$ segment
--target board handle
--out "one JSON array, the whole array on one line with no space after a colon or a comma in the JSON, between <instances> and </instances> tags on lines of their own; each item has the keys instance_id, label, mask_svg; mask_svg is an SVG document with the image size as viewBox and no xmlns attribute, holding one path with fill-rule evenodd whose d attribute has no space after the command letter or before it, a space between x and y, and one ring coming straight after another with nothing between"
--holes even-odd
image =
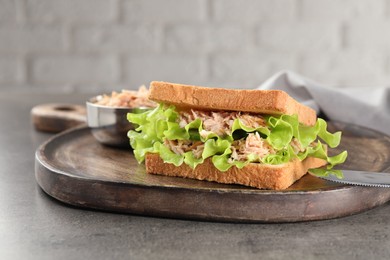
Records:
<instances>
[{"instance_id":1,"label":"board handle","mask_svg":"<svg viewBox=\"0 0 390 260\"><path fill-rule=\"evenodd\" d=\"M57 133L86 123L86 109L84 106L72 104L66 104L55 103L51 104L43 104L35 106L31 110L31 119L34 126L36 130L44 132Z\"/></svg>"}]
</instances>

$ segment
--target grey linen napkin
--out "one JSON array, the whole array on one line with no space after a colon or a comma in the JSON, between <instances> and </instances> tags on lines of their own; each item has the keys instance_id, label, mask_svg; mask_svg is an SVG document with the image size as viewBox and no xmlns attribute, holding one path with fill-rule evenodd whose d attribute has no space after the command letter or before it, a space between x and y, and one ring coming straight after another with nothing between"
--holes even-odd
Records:
<instances>
[{"instance_id":1,"label":"grey linen napkin","mask_svg":"<svg viewBox=\"0 0 390 260\"><path fill-rule=\"evenodd\" d=\"M258 89L277 89L285 91L291 96L300 102L316 110L317 114L322 113L330 120L339 121L358 125L377 130L390 136L390 87L344 88L335 88L322 85L293 72L289 71L281 71L264 82Z\"/></svg>"}]
</instances>

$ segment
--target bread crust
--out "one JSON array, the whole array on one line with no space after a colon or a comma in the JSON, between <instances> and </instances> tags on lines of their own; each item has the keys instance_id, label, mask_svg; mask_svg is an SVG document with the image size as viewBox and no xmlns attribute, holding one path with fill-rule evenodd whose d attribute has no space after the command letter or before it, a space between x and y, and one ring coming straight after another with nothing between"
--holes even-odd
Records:
<instances>
[{"instance_id":1,"label":"bread crust","mask_svg":"<svg viewBox=\"0 0 390 260\"><path fill-rule=\"evenodd\" d=\"M285 114L292 115L297 114L300 122L306 125L314 125L317 118L314 110L298 102L283 91L279 90L253 90L231 89L215 88L178 84L166 82L153 81L150 85L149 99L159 103L163 103L175 105L176 107L186 109L190 108L202 110L213 110L236 111L264 114L276 115Z\"/></svg>"},{"instance_id":2,"label":"bread crust","mask_svg":"<svg viewBox=\"0 0 390 260\"><path fill-rule=\"evenodd\" d=\"M180 177L202 180L212 181L227 184L240 184L261 189L282 190L287 188L307 173L307 170L311 168L317 168L326 165L326 161L318 158L310 157L306 158L303 162L297 159L285 164L279 165L270 165L254 163L251 163L239 170L237 167L232 167L224 173L215 168L210 159L206 159L205 162L192 169L184 163L178 167L172 164L164 163L158 154L154 154L148 153L145 158L146 172L152 174Z\"/></svg>"}]
</instances>

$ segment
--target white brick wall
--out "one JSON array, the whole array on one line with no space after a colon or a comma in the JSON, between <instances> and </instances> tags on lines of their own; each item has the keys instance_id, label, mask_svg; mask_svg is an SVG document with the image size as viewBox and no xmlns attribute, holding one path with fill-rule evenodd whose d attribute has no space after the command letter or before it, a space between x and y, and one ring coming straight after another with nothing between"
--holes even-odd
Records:
<instances>
[{"instance_id":1,"label":"white brick wall","mask_svg":"<svg viewBox=\"0 0 390 260\"><path fill-rule=\"evenodd\" d=\"M194 22L198 22L206 19L207 13L206 4L207 0L166 0L162 1L154 0L130 0L126 1L123 1L123 5L121 9L124 20L128 23L171 23Z\"/></svg>"},{"instance_id":2,"label":"white brick wall","mask_svg":"<svg viewBox=\"0 0 390 260\"><path fill-rule=\"evenodd\" d=\"M23 59L17 56L13 55L2 55L2 57L0 57L0 84L7 84L20 83L24 81L25 79L25 73L23 63Z\"/></svg>"},{"instance_id":3,"label":"white brick wall","mask_svg":"<svg viewBox=\"0 0 390 260\"><path fill-rule=\"evenodd\" d=\"M81 52L89 52L91 51L107 53L135 53L142 52L149 53L158 51L161 45L161 29L155 26L145 25L117 25L113 25L91 26L80 26L74 29L74 49Z\"/></svg>"},{"instance_id":4,"label":"white brick wall","mask_svg":"<svg viewBox=\"0 0 390 260\"><path fill-rule=\"evenodd\" d=\"M215 53L238 52L242 51L242 48L247 48L254 49L254 43L252 39L253 35L252 30L249 30L244 26L233 23L215 24L204 23L188 24L182 23L167 26L164 33L165 35L164 45L166 52L173 53L205 53L210 54Z\"/></svg>"},{"instance_id":5,"label":"white brick wall","mask_svg":"<svg viewBox=\"0 0 390 260\"><path fill-rule=\"evenodd\" d=\"M0 22L13 22L17 20L18 12L17 6L17 2L13 0L0 0Z\"/></svg>"},{"instance_id":6,"label":"white brick wall","mask_svg":"<svg viewBox=\"0 0 390 260\"><path fill-rule=\"evenodd\" d=\"M244 1L230 0L211 0L213 19L219 22L231 22L244 23L248 25L253 25L257 23L271 21L288 22L297 19L297 0L248 0Z\"/></svg>"},{"instance_id":7,"label":"white brick wall","mask_svg":"<svg viewBox=\"0 0 390 260\"><path fill-rule=\"evenodd\" d=\"M28 0L26 6L27 18L32 21L37 22L58 22L62 23L75 22L80 22L101 23L114 21L118 15L117 0Z\"/></svg>"},{"instance_id":8,"label":"white brick wall","mask_svg":"<svg viewBox=\"0 0 390 260\"><path fill-rule=\"evenodd\" d=\"M381 20L384 16L388 7L387 8L388 1L386 0L347 0L301 0L301 19L308 21L317 21L321 22L330 21L344 21L353 22L357 20L364 20L369 23L375 20Z\"/></svg>"},{"instance_id":9,"label":"white brick wall","mask_svg":"<svg viewBox=\"0 0 390 260\"><path fill-rule=\"evenodd\" d=\"M296 59L294 54L282 51L281 52L269 51L259 51L257 52L251 52L243 54L221 54L215 55L211 61L212 82L213 84L227 87L240 88L252 88L258 85L277 71L296 67Z\"/></svg>"},{"instance_id":10,"label":"white brick wall","mask_svg":"<svg viewBox=\"0 0 390 260\"><path fill-rule=\"evenodd\" d=\"M0 0L0 88L9 90L84 91L100 92L127 88L134 89L153 80L163 80L211 86L253 88L279 70L290 69L318 81L334 86L371 86L390 85L390 0L204 0Z\"/></svg>"},{"instance_id":11,"label":"white brick wall","mask_svg":"<svg viewBox=\"0 0 390 260\"><path fill-rule=\"evenodd\" d=\"M334 51L323 53L307 53L301 56L301 69L307 74L321 82L328 84L332 84L336 82L341 85L347 85L361 87L367 86L390 85L390 73L386 69L388 57L377 51L344 50L346 51Z\"/></svg>"},{"instance_id":12,"label":"white brick wall","mask_svg":"<svg viewBox=\"0 0 390 260\"><path fill-rule=\"evenodd\" d=\"M32 81L38 83L42 83L46 84L50 83L54 84L64 82L71 84L84 83L90 83L109 84L118 82L119 78L119 67L118 60L115 56L107 55L63 55L52 55L44 56L42 55L34 58L31 63L32 73Z\"/></svg>"},{"instance_id":13,"label":"white brick wall","mask_svg":"<svg viewBox=\"0 0 390 260\"><path fill-rule=\"evenodd\" d=\"M124 63L124 79L125 85L138 86L143 84L147 84L153 79L162 79L166 81L175 82L186 83L190 84L194 82L201 84L207 83L207 75L208 67L206 58L196 54L195 55L181 54L146 54L144 55L128 55Z\"/></svg>"},{"instance_id":14,"label":"white brick wall","mask_svg":"<svg viewBox=\"0 0 390 260\"><path fill-rule=\"evenodd\" d=\"M362 50L380 50L386 52L390 51L390 20L388 21L377 21L369 23L363 22L357 22L353 24L348 25L348 30L345 37L346 41L346 44L349 49Z\"/></svg>"},{"instance_id":15,"label":"white brick wall","mask_svg":"<svg viewBox=\"0 0 390 260\"><path fill-rule=\"evenodd\" d=\"M12 24L8 25L3 23L0 27L0 51L2 55L4 54L11 53L22 54L40 52L57 52L64 51L67 45L68 40L63 27L56 25L52 25Z\"/></svg>"}]
</instances>

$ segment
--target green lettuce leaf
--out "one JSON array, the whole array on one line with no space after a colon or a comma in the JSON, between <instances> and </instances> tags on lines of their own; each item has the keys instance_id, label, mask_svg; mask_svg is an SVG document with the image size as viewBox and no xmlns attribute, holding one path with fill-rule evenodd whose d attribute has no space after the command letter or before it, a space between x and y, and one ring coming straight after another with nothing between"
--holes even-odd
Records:
<instances>
[{"instance_id":1,"label":"green lettuce leaf","mask_svg":"<svg viewBox=\"0 0 390 260\"><path fill-rule=\"evenodd\" d=\"M308 157L314 157L326 160L328 164L324 171L316 170L317 174L340 174L333 169L334 166L344 162L347 156L346 151L332 157L327 156L327 146L334 148L340 144L341 132L333 133L327 132L327 123L322 119L318 119L314 126L307 126L300 124L297 115L265 116L267 127L261 126L257 128L248 127L240 119L235 119L230 132L222 136L212 132L205 132L201 120L197 119L189 123L184 127L180 127L178 121L179 115L174 106L168 106L160 104L157 108L140 114L129 113L126 118L132 123L138 125L137 129L128 131L130 143L134 150L135 157L140 163L144 161L145 153L158 153L165 162L178 166L184 163L194 168L209 157L217 169L225 171L234 166L240 168L251 162L256 162L275 165L286 163L294 159L304 160ZM271 146L276 152L261 159L255 154L249 155L247 161L235 161L230 158L232 151L231 147L234 140L245 138L250 133L258 132ZM188 140L204 142L204 149L200 158L195 157L191 151L181 154L176 154L164 145L164 140ZM295 152L291 144L294 139L305 150L302 152ZM312 144L317 140L316 145Z\"/></svg>"},{"instance_id":2,"label":"green lettuce leaf","mask_svg":"<svg viewBox=\"0 0 390 260\"><path fill-rule=\"evenodd\" d=\"M270 117L269 117L267 121L269 126L271 127L270 133L267 138L268 143L274 148L278 150L289 148L288 147L294 135L294 132L293 125L289 122L283 119L286 117L281 116L280 118ZM287 119L292 119L291 117L287 117Z\"/></svg>"},{"instance_id":3,"label":"green lettuce leaf","mask_svg":"<svg viewBox=\"0 0 390 260\"><path fill-rule=\"evenodd\" d=\"M228 138L232 140L236 140L239 138L234 138L235 133L238 132L250 133L255 132L259 132L260 135L265 137L269 135L270 133L270 132L269 128L261 126L257 128L252 128L245 125L241 120L237 119L235 119L232 126L231 133Z\"/></svg>"},{"instance_id":4,"label":"green lettuce leaf","mask_svg":"<svg viewBox=\"0 0 390 260\"><path fill-rule=\"evenodd\" d=\"M274 154L270 154L263 158L262 161L263 163L268 164L276 165L286 163L297 157L297 155L295 154L293 149L291 145L288 145L287 149L280 150L278 151Z\"/></svg>"},{"instance_id":5,"label":"green lettuce leaf","mask_svg":"<svg viewBox=\"0 0 390 260\"><path fill-rule=\"evenodd\" d=\"M341 164L345 162L347 158L348 154L347 151L344 151L339 154L332 157L328 157L327 159L328 163L329 163L327 167L329 170L333 168L335 166L339 164Z\"/></svg>"},{"instance_id":6,"label":"green lettuce leaf","mask_svg":"<svg viewBox=\"0 0 390 260\"><path fill-rule=\"evenodd\" d=\"M209 139L205 142L205 146L202 154L202 158L207 159L205 158L211 157L214 155L229 154L231 153L230 146L231 146L231 142L229 140L217 139Z\"/></svg>"},{"instance_id":7,"label":"green lettuce leaf","mask_svg":"<svg viewBox=\"0 0 390 260\"><path fill-rule=\"evenodd\" d=\"M162 158L164 162L168 162L174 164L175 166L179 166L183 163L184 159L184 155L180 155L175 153L168 148L168 147L163 144L159 142L155 142L153 146L154 150L152 151L159 153L160 157Z\"/></svg>"},{"instance_id":8,"label":"green lettuce leaf","mask_svg":"<svg viewBox=\"0 0 390 260\"><path fill-rule=\"evenodd\" d=\"M309 169L308 172L316 176L321 177L326 177L330 175L334 175L335 176L339 179L342 179L343 177L343 175L342 170L329 169L325 168L317 168L313 169Z\"/></svg>"},{"instance_id":9,"label":"green lettuce leaf","mask_svg":"<svg viewBox=\"0 0 390 260\"><path fill-rule=\"evenodd\" d=\"M214 155L212 158L212 162L217 169L223 172L228 170L229 169L234 166L240 169L242 168L250 162L248 161L231 161L230 163L229 159L231 151L230 149L227 149L223 154L219 155Z\"/></svg>"},{"instance_id":10,"label":"green lettuce leaf","mask_svg":"<svg viewBox=\"0 0 390 260\"><path fill-rule=\"evenodd\" d=\"M194 156L193 152L189 151L184 154L184 163L188 165L193 169L199 164L203 163L204 162L204 158L201 157L197 158Z\"/></svg>"}]
</instances>

